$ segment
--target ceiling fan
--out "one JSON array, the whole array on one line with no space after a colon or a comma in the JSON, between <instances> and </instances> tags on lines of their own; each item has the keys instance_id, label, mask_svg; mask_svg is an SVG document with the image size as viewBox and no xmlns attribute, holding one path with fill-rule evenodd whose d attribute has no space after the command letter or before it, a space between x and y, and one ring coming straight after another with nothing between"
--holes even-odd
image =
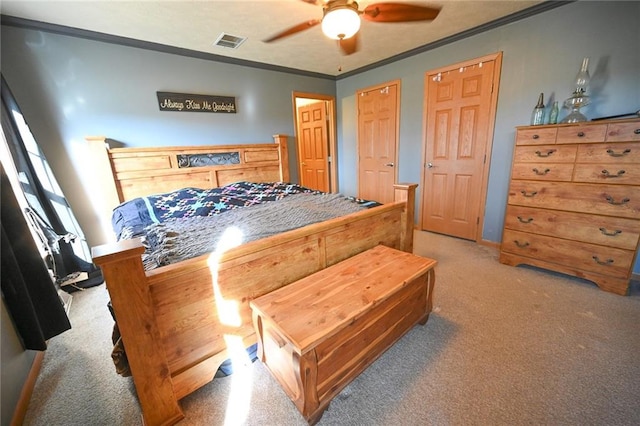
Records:
<instances>
[{"instance_id":1,"label":"ceiling fan","mask_svg":"<svg viewBox=\"0 0 640 426\"><path fill-rule=\"evenodd\" d=\"M295 25L262 41L269 43L292 35L320 24L323 32L327 37L337 40L343 53L347 55L354 53L358 50L358 32L360 28L361 17L367 21L389 23L421 21L434 20L440 12L439 8L403 3L384 2L371 4L360 10L357 2L353 0L300 0L315 5L323 5L323 19L314 19Z\"/></svg>"}]
</instances>

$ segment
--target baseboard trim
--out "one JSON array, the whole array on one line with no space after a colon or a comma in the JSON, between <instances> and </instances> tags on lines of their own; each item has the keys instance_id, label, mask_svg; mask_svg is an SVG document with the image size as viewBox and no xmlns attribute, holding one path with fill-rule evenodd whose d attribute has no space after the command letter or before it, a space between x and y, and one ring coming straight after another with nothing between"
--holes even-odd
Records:
<instances>
[{"instance_id":1,"label":"baseboard trim","mask_svg":"<svg viewBox=\"0 0 640 426\"><path fill-rule=\"evenodd\" d=\"M35 355L31 368L20 394L10 425L13 426L19 426L23 424L33 391L42 366L44 355L44 351L38 351Z\"/></svg>"},{"instance_id":2,"label":"baseboard trim","mask_svg":"<svg viewBox=\"0 0 640 426\"><path fill-rule=\"evenodd\" d=\"M490 247L494 249L499 250L501 245L501 243L487 240L481 240L477 242L477 243L481 245Z\"/></svg>"}]
</instances>

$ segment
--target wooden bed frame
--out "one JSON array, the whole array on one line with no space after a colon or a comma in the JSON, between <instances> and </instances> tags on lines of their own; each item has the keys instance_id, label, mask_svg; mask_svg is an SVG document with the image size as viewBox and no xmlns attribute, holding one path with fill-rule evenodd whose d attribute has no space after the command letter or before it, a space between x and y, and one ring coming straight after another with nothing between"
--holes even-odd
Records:
<instances>
[{"instance_id":1,"label":"wooden bed frame","mask_svg":"<svg viewBox=\"0 0 640 426\"><path fill-rule=\"evenodd\" d=\"M144 248L138 239L97 246L92 249L93 261L101 267L127 355L142 411L144 423L150 425L174 424L183 418L179 400L212 380L220 364L230 356L227 347L229 340L241 341L246 348L258 341L252 323L249 301L380 244L410 252L413 246L414 209L416 184L397 184L394 202L234 247L223 252L203 256L145 272L141 258ZM103 188L100 194L115 205L138 196L164 192L185 187L216 187L237 181L289 181L286 135L274 135L275 143L242 145L154 148L108 148L105 137L87 138ZM219 165L218 157L232 157L231 164ZM216 165L201 165L213 157ZM188 167L193 163L202 167Z\"/></svg>"}]
</instances>

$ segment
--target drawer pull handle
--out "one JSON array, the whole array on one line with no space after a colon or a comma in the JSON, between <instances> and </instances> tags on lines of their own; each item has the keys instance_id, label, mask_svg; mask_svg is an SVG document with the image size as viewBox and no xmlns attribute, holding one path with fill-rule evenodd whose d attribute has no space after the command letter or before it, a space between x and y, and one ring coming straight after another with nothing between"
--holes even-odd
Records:
<instances>
[{"instance_id":1,"label":"drawer pull handle","mask_svg":"<svg viewBox=\"0 0 640 426\"><path fill-rule=\"evenodd\" d=\"M535 153L538 157L545 158L550 157L552 154L556 152L556 149L551 149L552 150L549 150L545 153L540 152L542 151L536 151Z\"/></svg>"},{"instance_id":2,"label":"drawer pull handle","mask_svg":"<svg viewBox=\"0 0 640 426\"><path fill-rule=\"evenodd\" d=\"M606 195L605 197L608 203L614 205L622 205L627 204L630 200L629 198L625 198L620 201L619 202L614 200L610 195Z\"/></svg>"},{"instance_id":3,"label":"drawer pull handle","mask_svg":"<svg viewBox=\"0 0 640 426\"><path fill-rule=\"evenodd\" d=\"M517 216L517 219L522 223L523 223L527 224L532 222L533 220L534 219L530 217L527 219L525 219L520 216Z\"/></svg>"},{"instance_id":4,"label":"drawer pull handle","mask_svg":"<svg viewBox=\"0 0 640 426\"><path fill-rule=\"evenodd\" d=\"M549 170L548 168L543 171L541 171L536 168L532 169L534 173L535 173L540 176L546 175L546 174L550 172L550 168Z\"/></svg>"},{"instance_id":5,"label":"drawer pull handle","mask_svg":"<svg viewBox=\"0 0 640 426\"><path fill-rule=\"evenodd\" d=\"M614 263L614 260L612 259L608 259L605 261L601 261L598 256L594 256L592 257L595 262L601 265L610 265Z\"/></svg>"},{"instance_id":6,"label":"drawer pull handle","mask_svg":"<svg viewBox=\"0 0 640 426\"><path fill-rule=\"evenodd\" d=\"M514 240L514 243L520 248L524 248L529 246L530 244L527 242L521 243L517 240Z\"/></svg>"},{"instance_id":7,"label":"drawer pull handle","mask_svg":"<svg viewBox=\"0 0 640 426\"><path fill-rule=\"evenodd\" d=\"M535 134L531 137L535 140L535 139L539 139L539 135Z\"/></svg>"},{"instance_id":8,"label":"drawer pull handle","mask_svg":"<svg viewBox=\"0 0 640 426\"><path fill-rule=\"evenodd\" d=\"M611 174L608 170L604 169L601 173L602 173L603 177L608 178L614 178L621 177L625 172L625 170L620 170L616 173L618 174Z\"/></svg>"},{"instance_id":9,"label":"drawer pull handle","mask_svg":"<svg viewBox=\"0 0 640 426\"><path fill-rule=\"evenodd\" d=\"M640 134L640 127L639 129L635 129L634 132L634 134Z\"/></svg>"},{"instance_id":10,"label":"drawer pull handle","mask_svg":"<svg viewBox=\"0 0 640 426\"><path fill-rule=\"evenodd\" d=\"M601 227L599 229L602 234L606 236L615 236L620 234L623 232L620 230L609 231L605 228Z\"/></svg>"},{"instance_id":11,"label":"drawer pull handle","mask_svg":"<svg viewBox=\"0 0 640 426\"><path fill-rule=\"evenodd\" d=\"M529 193L527 191L523 190L522 189L521 194L525 197L534 197L537 193L537 191L533 191Z\"/></svg>"},{"instance_id":12,"label":"drawer pull handle","mask_svg":"<svg viewBox=\"0 0 640 426\"><path fill-rule=\"evenodd\" d=\"M630 153L631 151L631 149L626 149L620 153L616 153L615 151L611 149L607 149L606 153L612 157L621 157L626 155Z\"/></svg>"},{"instance_id":13,"label":"drawer pull handle","mask_svg":"<svg viewBox=\"0 0 640 426\"><path fill-rule=\"evenodd\" d=\"M584 137L585 135L585 133L581 131L582 132L578 132L577 135L579 137Z\"/></svg>"}]
</instances>

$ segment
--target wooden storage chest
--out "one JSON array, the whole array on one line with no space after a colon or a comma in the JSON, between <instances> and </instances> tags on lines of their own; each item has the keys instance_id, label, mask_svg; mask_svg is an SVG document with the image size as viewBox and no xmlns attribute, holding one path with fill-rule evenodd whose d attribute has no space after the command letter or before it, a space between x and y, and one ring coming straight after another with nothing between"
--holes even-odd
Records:
<instances>
[{"instance_id":1,"label":"wooden storage chest","mask_svg":"<svg viewBox=\"0 0 640 426\"><path fill-rule=\"evenodd\" d=\"M252 301L253 319L258 336L259 356L308 422L312 424L318 421L334 396L412 327L417 323L425 323L431 310L436 261L393 249L380 245L311 275L296 282Z\"/></svg>"},{"instance_id":2,"label":"wooden storage chest","mask_svg":"<svg viewBox=\"0 0 640 426\"><path fill-rule=\"evenodd\" d=\"M640 119L629 119L540 126L517 127L516 142L501 249L500 262L511 265L528 264L588 279L604 290L623 295L627 293L640 238Z\"/></svg>"}]
</instances>

